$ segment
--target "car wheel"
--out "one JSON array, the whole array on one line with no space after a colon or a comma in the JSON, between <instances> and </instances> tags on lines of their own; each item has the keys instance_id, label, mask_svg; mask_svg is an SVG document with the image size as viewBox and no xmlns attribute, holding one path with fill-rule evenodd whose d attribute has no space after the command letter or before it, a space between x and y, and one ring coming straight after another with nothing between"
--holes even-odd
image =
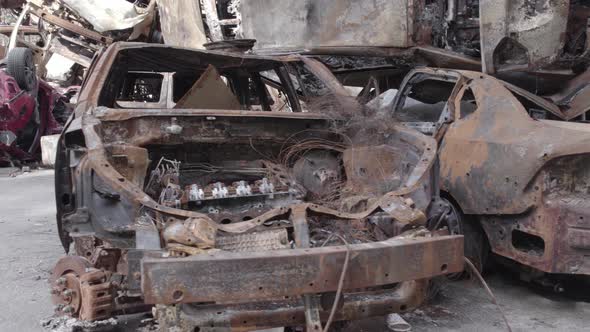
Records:
<instances>
[{"instance_id":1,"label":"car wheel","mask_svg":"<svg viewBox=\"0 0 590 332\"><path fill-rule=\"evenodd\" d=\"M463 216L464 220L463 225L464 245L465 257L469 259L477 269L480 274L484 271L489 256L490 248L487 237L480 224L475 216ZM473 271L467 270L464 272L471 274Z\"/></svg>"},{"instance_id":2,"label":"car wheel","mask_svg":"<svg viewBox=\"0 0 590 332\"><path fill-rule=\"evenodd\" d=\"M20 88L26 91L33 91L37 84L36 68L34 63L32 50L18 46L10 51L7 58L7 68L8 72L17 82Z\"/></svg>"},{"instance_id":3,"label":"car wheel","mask_svg":"<svg viewBox=\"0 0 590 332\"><path fill-rule=\"evenodd\" d=\"M466 215L452 202L444 198L440 198L446 206L435 225L429 225L429 229L435 229L447 228L451 235L464 235L464 255L473 263L480 273L483 272L489 253L489 244L486 236L479 222L475 216ZM450 274L447 277L452 280L459 280L464 278L469 275L471 271L465 270L465 272Z\"/></svg>"}]
</instances>

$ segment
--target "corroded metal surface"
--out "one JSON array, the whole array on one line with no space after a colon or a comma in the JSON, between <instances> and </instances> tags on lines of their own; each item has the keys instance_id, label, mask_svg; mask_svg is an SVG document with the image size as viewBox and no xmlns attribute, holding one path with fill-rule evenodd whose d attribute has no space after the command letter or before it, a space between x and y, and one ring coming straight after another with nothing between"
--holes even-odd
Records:
<instances>
[{"instance_id":1,"label":"corroded metal surface","mask_svg":"<svg viewBox=\"0 0 590 332\"><path fill-rule=\"evenodd\" d=\"M81 294L81 286L79 278L92 265L85 259L76 255L76 257L66 257L61 259L54 268L50 280L52 300L56 314L61 315L66 315L75 316L79 315L82 303Z\"/></svg>"},{"instance_id":2,"label":"corroded metal surface","mask_svg":"<svg viewBox=\"0 0 590 332\"><path fill-rule=\"evenodd\" d=\"M308 325L318 330L329 308L321 307L320 293L342 291L347 299L366 294L368 301L362 305L359 297L337 311L336 320L366 316L352 312L353 308L365 308L367 316L381 313L387 308L396 312L417 304L425 297L422 291L399 294L404 285L423 285L421 280L462 270L463 237L431 233L423 228L429 216L429 206L438 194L436 166L437 140L389 120L359 127L344 128L345 134L330 128L346 122L346 111L359 110L359 116L369 116L369 111L345 96L346 90L319 61L294 56L275 58L198 51L153 45L115 43L97 59L82 88L76 113L62 137L56 175L60 235L66 248L72 237L89 236L98 239L84 251L91 251L93 267L105 269L104 285L112 286L118 299L109 311L114 314L126 311L120 306L128 301L137 309L143 304L171 305L214 301L228 306L286 296L306 299L293 308L288 301L270 312L248 310L242 314L283 320L285 312L307 313ZM174 72L178 75L203 71L211 64L232 84L241 110L160 109L125 109L115 102L123 74L150 71ZM359 157L379 155L384 146L391 146L388 157L380 160L399 171L382 186L372 182L362 188L357 184L378 173L378 166L355 162ZM269 87L287 94L290 111L261 111L251 106ZM251 85L243 80L243 72L265 73L276 72L264 90L250 91ZM387 238L368 220L376 214L388 216L380 219L382 224L396 224ZM200 309L183 318L179 317L169 324L181 324L182 319L201 320L207 313ZM388 297L373 296L372 289L386 292L399 282L404 282ZM325 108L315 108L310 94L333 103ZM343 247L333 239L342 232L351 242ZM232 319L231 326L248 328L249 324ZM307 182L292 174L296 164L300 177L314 179ZM316 190L315 183L326 184L327 190ZM350 173L350 178L334 176L338 173ZM187 91L198 78L185 84ZM367 138L367 132L374 132L374 139ZM311 151L324 151L315 158Z\"/></svg>"},{"instance_id":3,"label":"corroded metal surface","mask_svg":"<svg viewBox=\"0 0 590 332\"><path fill-rule=\"evenodd\" d=\"M588 179L590 128L588 124L574 123L557 120L535 120L521 100L533 103L535 109L541 110L558 119L565 119L566 115L535 96L489 76L474 72L420 69L409 76L423 74L438 77L456 77L457 84L447 104L452 113L452 120L440 137L441 188L450 195L463 213L473 216L472 222L481 223L493 252L525 265L547 273L579 274L590 274L590 261L586 253L590 237L590 227L587 222L590 207L585 203L588 198L586 186ZM471 112L462 113L462 98L468 93L472 94L477 107Z\"/></svg>"},{"instance_id":4,"label":"corroded metal surface","mask_svg":"<svg viewBox=\"0 0 590 332\"><path fill-rule=\"evenodd\" d=\"M143 261L142 269L145 276L142 286L147 303L167 304L218 301L250 300L336 291L347 248L343 246L320 248L285 250L262 253L222 253L178 259L147 259ZM384 285L417 279L429 278L437 275L462 271L463 267L462 255L463 249L461 236L449 236L435 238L395 239L379 242L355 245L351 245L350 271L344 283L344 290L362 289L366 287Z\"/></svg>"},{"instance_id":5,"label":"corroded metal surface","mask_svg":"<svg viewBox=\"0 0 590 332\"><path fill-rule=\"evenodd\" d=\"M188 331L201 326L230 329L234 331L251 331L284 326L299 326L305 323L303 301L294 299L276 299L276 300L247 304L217 305L205 305L193 306L187 305L168 307L156 307L157 315L162 326L166 328L179 327ZM392 312L406 312L417 308L428 291L429 283L425 280L419 280L402 283L388 290L345 295L335 317L337 321L353 320L386 315ZM330 307L320 306L320 318L324 321L328 318Z\"/></svg>"},{"instance_id":6,"label":"corroded metal surface","mask_svg":"<svg viewBox=\"0 0 590 332\"><path fill-rule=\"evenodd\" d=\"M249 234L240 234L223 236L217 238L216 245L217 248L231 252L240 252L263 251L286 249L290 249L288 234L285 229L279 229Z\"/></svg>"},{"instance_id":7,"label":"corroded metal surface","mask_svg":"<svg viewBox=\"0 0 590 332\"><path fill-rule=\"evenodd\" d=\"M113 291L107 275L104 271L96 270L91 270L79 276L81 285L80 290L80 298L82 299L82 303L79 315L80 319L91 321L95 320L106 319L110 317L115 306L114 304Z\"/></svg>"}]
</instances>

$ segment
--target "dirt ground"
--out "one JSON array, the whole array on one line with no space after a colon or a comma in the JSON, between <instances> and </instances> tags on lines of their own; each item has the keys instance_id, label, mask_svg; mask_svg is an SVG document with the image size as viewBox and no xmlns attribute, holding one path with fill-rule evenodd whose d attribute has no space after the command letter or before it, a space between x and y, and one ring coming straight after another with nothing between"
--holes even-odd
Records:
<instances>
[{"instance_id":1,"label":"dirt ground","mask_svg":"<svg viewBox=\"0 0 590 332\"><path fill-rule=\"evenodd\" d=\"M0 281L0 331L44 331L40 322L53 314L47 281L51 267L63 253L56 233L53 188L53 171L43 170L10 177L11 169L0 169ZM512 275L502 271L486 277L502 307L514 331L587 331L590 314L590 303L583 299L555 294L528 284L515 281ZM506 331L501 315L477 283L470 281L443 282L440 294L425 307L403 315L413 327L413 331ZM388 331L382 319L373 319L348 325L346 331ZM583 290L574 288L569 291L575 293Z\"/></svg>"}]
</instances>

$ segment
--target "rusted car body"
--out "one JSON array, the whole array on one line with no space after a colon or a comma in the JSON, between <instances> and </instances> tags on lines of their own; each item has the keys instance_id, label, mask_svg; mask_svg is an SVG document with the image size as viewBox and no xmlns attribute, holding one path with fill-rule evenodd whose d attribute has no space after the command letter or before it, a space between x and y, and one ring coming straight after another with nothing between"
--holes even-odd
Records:
<instances>
[{"instance_id":1,"label":"rusted car body","mask_svg":"<svg viewBox=\"0 0 590 332\"><path fill-rule=\"evenodd\" d=\"M74 116L61 136L56 162L56 191L58 230L65 249L71 253L57 263L52 276L52 293L57 312L89 320L154 308L161 329L176 327L192 331L202 327L241 331L284 326L307 326L308 330L319 331L325 321L349 320L407 310L418 306L426 296L429 278L463 270L463 236L426 230L427 220L440 217L436 160L436 140L392 121L351 121L352 116L368 115L321 62L296 56L276 58L199 51L149 44L115 43L96 59L82 87Z\"/></svg>"},{"instance_id":2,"label":"rusted car body","mask_svg":"<svg viewBox=\"0 0 590 332\"><path fill-rule=\"evenodd\" d=\"M531 272L528 278L542 278L544 274L590 275L590 229L587 185L590 131L590 124L563 121L566 116L552 103L490 76L476 72L424 68L412 71L405 79L395 98L390 102L375 107L382 112L388 113L409 127L415 128L436 138L440 144L441 189L445 197L454 207L448 214L449 223L442 222L457 234L465 233L466 255L481 265L485 262L485 246L482 242L487 242L494 253L526 266Z\"/></svg>"}]
</instances>

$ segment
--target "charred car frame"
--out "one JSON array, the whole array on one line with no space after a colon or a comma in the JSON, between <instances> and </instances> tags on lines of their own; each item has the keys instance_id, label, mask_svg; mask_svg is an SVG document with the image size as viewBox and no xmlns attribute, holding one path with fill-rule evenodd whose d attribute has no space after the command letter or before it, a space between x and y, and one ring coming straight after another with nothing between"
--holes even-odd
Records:
<instances>
[{"instance_id":1,"label":"charred car frame","mask_svg":"<svg viewBox=\"0 0 590 332\"><path fill-rule=\"evenodd\" d=\"M59 261L52 274L52 293L57 312L89 320L149 309L153 304L161 328L178 327L192 331L197 327L211 327L223 330L254 330L263 328L306 325L309 331L321 331L323 323L404 311L418 306L426 296L429 278L463 270L463 237L443 231L430 231L423 227L432 219L441 219L444 202L438 197L437 140L390 121L383 121L351 98L334 76L318 61L297 56L274 58L199 51L147 44L115 43L96 58L82 87L75 113L61 136L56 162L56 192L58 228L63 245L70 254Z\"/></svg>"}]
</instances>

